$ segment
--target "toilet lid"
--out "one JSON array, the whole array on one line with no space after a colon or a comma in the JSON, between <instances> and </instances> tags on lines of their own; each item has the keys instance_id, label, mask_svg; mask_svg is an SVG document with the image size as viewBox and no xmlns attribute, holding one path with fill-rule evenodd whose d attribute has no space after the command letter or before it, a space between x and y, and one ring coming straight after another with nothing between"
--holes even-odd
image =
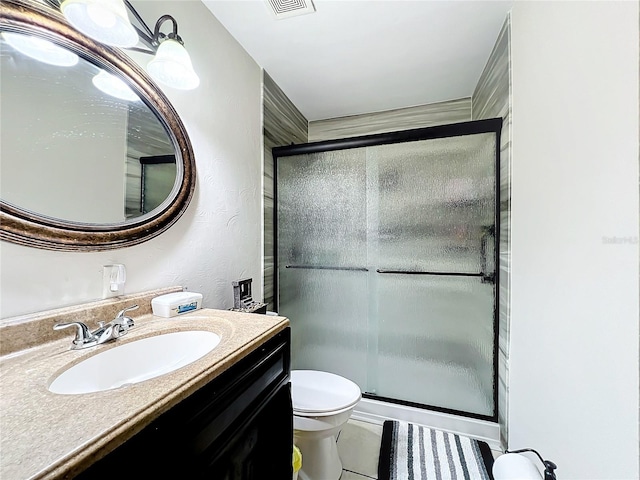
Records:
<instances>
[{"instance_id":1,"label":"toilet lid","mask_svg":"<svg viewBox=\"0 0 640 480\"><path fill-rule=\"evenodd\" d=\"M293 370L291 374L291 381L293 410L298 413L307 414L327 414L347 409L355 405L361 398L360 388L353 382L340 376L326 372L309 370Z\"/></svg>"}]
</instances>

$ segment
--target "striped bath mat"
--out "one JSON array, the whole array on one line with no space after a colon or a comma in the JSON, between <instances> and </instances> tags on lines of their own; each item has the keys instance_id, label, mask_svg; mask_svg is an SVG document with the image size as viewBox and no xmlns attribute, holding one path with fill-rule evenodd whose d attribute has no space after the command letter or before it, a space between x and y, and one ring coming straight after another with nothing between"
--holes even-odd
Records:
<instances>
[{"instance_id":1,"label":"striped bath mat","mask_svg":"<svg viewBox=\"0 0 640 480\"><path fill-rule=\"evenodd\" d=\"M470 438L398 421L385 421L383 425L382 441L379 462L378 480L425 480L429 479L440 480L493 480L492 471L493 457L488 444Z\"/></svg>"}]
</instances>

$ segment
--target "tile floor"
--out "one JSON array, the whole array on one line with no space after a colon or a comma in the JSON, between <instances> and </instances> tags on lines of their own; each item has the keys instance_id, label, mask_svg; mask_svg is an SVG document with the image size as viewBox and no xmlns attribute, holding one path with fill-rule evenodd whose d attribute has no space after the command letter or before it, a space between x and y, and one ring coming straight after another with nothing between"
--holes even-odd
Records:
<instances>
[{"instance_id":1,"label":"tile floor","mask_svg":"<svg viewBox=\"0 0 640 480\"><path fill-rule=\"evenodd\" d=\"M343 473L340 480L377 480L378 461L382 434L382 425L378 425L361 421L350 419L347 424L342 430L338 438L338 449L343 465ZM498 451L492 451L494 459L502 453Z\"/></svg>"},{"instance_id":2,"label":"tile floor","mask_svg":"<svg viewBox=\"0 0 640 480\"><path fill-rule=\"evenodd\" d=\"M364 480L377 479L378 461L381 441L382 429L382 425L378 425L355 420L351 419L342 430L338 439L338 449L343 465L343 473L340 480Z\"/></svg>"}]
</instances>

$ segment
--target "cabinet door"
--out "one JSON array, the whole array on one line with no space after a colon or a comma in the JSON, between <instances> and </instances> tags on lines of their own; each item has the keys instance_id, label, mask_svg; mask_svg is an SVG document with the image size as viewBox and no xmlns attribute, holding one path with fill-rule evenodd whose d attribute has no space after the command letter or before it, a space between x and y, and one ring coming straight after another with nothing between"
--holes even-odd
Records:
<instances>
[{"instance_id":1,"label":"cabinet door","mask_svg":"<svg viewBox=\"0 0 640 480\"><path fill-rule=\"evenodd\" d=\"M216 458L211 464L201 470L195 478L201 479L242 480L287 479L292 477L292 430L291 399L289 385L284 385L253 421L246 422L239 430L228 437L234 439Z\"/></svg>"}]
</instances>

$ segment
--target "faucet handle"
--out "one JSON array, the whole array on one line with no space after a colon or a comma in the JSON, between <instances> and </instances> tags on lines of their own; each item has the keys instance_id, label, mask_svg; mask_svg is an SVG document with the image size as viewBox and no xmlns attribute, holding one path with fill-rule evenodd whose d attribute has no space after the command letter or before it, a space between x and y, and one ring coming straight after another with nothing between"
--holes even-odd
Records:
<instances>
[{"instance_id":1,"label":"faucet handle","mask_svg":"<svg viewBox=\"0 0 640 480\"><path fill-rule=\"evenodd\" d=\"M95 337L90 333L88 326L81 322L67 322L63 323L59 323L54 325L53 330L59 330L72 327L76 327L76 334L73 344L72 348L81 348L86 345L90 343L95 342Z\"/></svg>"},{"instance_id":2,"label":"faucet handle","mask_svg":"<svg viewBox=\"0 0 640 480\"><path fill-rule=\"evenodd\" d=\"M116 315L116 319L121 317L128 318L130 317L124 317L124 314L129 311L134 310L139 308L139 305L135 304L137 305L133 305L122 310Z\"/></svg>"},{"instance_id":3,"label":"faucet handle","mask_svg":"<svg viewBox=\"0 0 640 480\"><path fill-rule=\"evenodd\" d=\"M126 308L119 312L116 317L111 323L116 327L114 331L114 335L116 338L123 335L127 332L129 328L135 326L134 320L130 317L123 315L127 312L139 308L137 304Z\"/></svg>"}]
</instances>

